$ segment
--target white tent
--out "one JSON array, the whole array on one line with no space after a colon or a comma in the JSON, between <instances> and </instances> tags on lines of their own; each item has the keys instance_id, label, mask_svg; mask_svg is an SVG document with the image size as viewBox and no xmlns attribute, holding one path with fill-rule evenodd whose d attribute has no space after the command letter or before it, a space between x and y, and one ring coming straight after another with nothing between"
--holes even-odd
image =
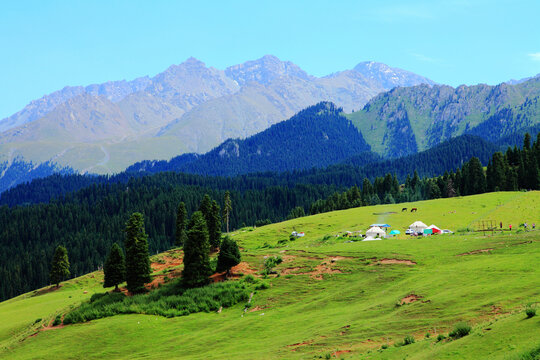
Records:
<instances>
[{"instance_id":1,"label":"white tent","mask_svg":"<svg viewBox=\"0 0 540 360\"><path fill-rule=\"evenodd\" d=\"M382 237L386 236L386 232L382 229L379 227L375 226L366 231L366 237L371 237L375 238L378 237Z\"/></svg>"},{"instance_id":2,"label":"white tent","mask_svg":"<svg viewBox=\"0 0 540 360\"><path fill-rule=\"evenodd\" d=\"M433 224L428 227L428 228L432 229L436 229L440 231L442 230L435 225Z\"/></svg>"},{"instance_id":3,"label":"white tent","mask_svg":"<svg viewBox=\"0 0 540 360\"><path fill-rule=\"evenodd\" d=\"M423 232L423 230L427 228L427 225L420 221L417 221L415 222L409 226L410 229L415 232L419 233Z\"/></svg>"}]
</instances>

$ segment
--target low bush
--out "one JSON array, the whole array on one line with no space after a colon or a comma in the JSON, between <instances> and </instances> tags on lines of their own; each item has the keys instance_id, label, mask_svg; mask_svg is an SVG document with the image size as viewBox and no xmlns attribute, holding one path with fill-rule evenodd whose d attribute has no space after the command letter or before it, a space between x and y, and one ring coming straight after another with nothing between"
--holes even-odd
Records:
<instances>
[{"instance_id":1,"label":"low bush","mask_svg":"<svg viewBox=\"0 0 540 360\"><path fill-rule=\"evenodd\" d=\"M430 338L431 334L430 333L426 333L425 336L426 339Z\"/></svg>"},{"instance_id":2,"label":"low bush","mask_svg":"<svg viewBox=\"0 0 540 360\"><path fill-rule=\"evenodd\" d=\"M529 305L525 310L525 315L526 313L527 318L531 318L535 316L536 316L536 308L533 307Z\"/></svg>"},{"instance_id":3,"label":"low bush","mask_svg":"<svg viewBox=\"0 0 540 360\"><path fill-rule=\"evenodd\" d=\"M270 287L267 281L263 281L261 282L255 286L255 290L264 290L269 288Z\"/></svg>"},{"instance_id":4,"label":"low bush","mask_svg":"<svg viewBox=\"0 0 540 360\"><path fill-rule=\"evenodd\" d=\"M472 329L471 326L465 323L460 323L455 326L453 330L449 333L449 337L453 338L454 339L458 339L463 337L469 335Z\"/></svg>"},{"instance_id":5,"label":"low bush","mask_svg":"<svg viewBox=\"0 0 540 360\"><path fill-rule=\"evenodd\" d=\"M381 346L381 350L382 348L383 350L388 348L388 344L384 344Z\"/></svg>"},{"instance_id":6,"label":"low bush","mask_svg":"<svg viewBox=\"0 0 540 360\"><path fill-rule=\"evenodd\" d=\"M445 339L446 338L443 334L439 334L436 339L437 339L437 342L439 342Z\"/></svg>"},{"instance_id":7,"label":"low bush","mask_svg":"<svg viewBox=\"0 0 540 360\"><path fill-rule=\"evenodd\" d=\"M403 346L409 345L415 343L415 340L413 336L409 335L405 336L405 337L403 341Z\"/></svg>"},{"instance_id":8,"label":"low bush","mask_svg":"<svg viewBox=\"0 0 540 360\"><path fill-rule=\"evenodd\" d=\"M62 322L61 316L59 315L58 314L55 318L55 319L52 325L55 326L57 326L61 324Z\"/></svg>"},{"instance_id":9,"label":"low bush","mask_svg":"<svg viewBox=\"0 0 540 360\"><path fill-rule=\"evenodd\" d=\"M233 281L214 284L199 288L189 289L184 289L179 281L172 282L152 292L128 297L121 293L106 293L93 295L90 302L84 303L64 316L64 324L78 323L121 314L147 314L168 317L184 316L191 313L216 311L221 307L229 307L248 299L250 290L248 286L249 282L244 280L240 281Z\"/></svg>"},{"instance_id":10,"label":"low bush","mask_svg":"<svg viewBox=\"0 0 540 360\"><path fill-rule=\"evenodd\" d=\"M36 324L42 321L42 318L37 318L34 322L33 324Z\"/></svg>"}]
</instances>

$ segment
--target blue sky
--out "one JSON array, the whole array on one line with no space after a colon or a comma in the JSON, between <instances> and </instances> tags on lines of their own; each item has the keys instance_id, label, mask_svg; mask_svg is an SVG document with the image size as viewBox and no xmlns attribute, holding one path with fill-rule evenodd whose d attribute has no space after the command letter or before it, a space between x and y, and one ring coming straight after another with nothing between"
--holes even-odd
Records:
<instances>
[{"instance_id":1,"label":"blue sky","mask_svg":"<svg viewBox=\"0 0 540 360\"><path fill-rule=\"evenodd\" d=\"M452 85L485 83L495 84L514 78L522 78L540 73L540 27L538 23L540 1L463 1L459 0L439 1L276 1L221 1L57 1L3 1L0 5L0 119L18 111L30 101L68 85L83 85L155 74L192 56L220 69L269 54L294 62L313 75L319 76L354 67L358 62L369 60L379 61L424 75L438 82Z\"/></svg>"}]
</instances>

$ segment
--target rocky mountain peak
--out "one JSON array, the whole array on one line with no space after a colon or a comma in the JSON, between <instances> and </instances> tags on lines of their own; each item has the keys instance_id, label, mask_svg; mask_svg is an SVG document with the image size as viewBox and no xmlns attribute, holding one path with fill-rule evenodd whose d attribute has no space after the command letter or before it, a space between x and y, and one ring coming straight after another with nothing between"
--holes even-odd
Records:
<instances>
[{"instance_id":1,"label":"rocky mountain peak","mask_svg":"<svg viewBox=\"0 0 540 360\"><path fill-rule=\"evenodd\" d=\"M274 55L266 55L261 58L256 60L248 61L242 64L231 66L225 70L225 74L236 81L241 86L249 82L255 82L266 85L276 78L287 76L300 78L308 80L312 77L295 64L289 61L282 61Z\"/></svg>"}]
</instances>

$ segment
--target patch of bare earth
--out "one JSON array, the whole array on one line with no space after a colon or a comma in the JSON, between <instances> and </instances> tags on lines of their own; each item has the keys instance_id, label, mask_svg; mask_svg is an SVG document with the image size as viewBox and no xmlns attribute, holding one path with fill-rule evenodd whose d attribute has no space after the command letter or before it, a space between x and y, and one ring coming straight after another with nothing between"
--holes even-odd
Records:
<instances>
[{"instance_id":1,"label":"patch of bare earth","mask_svg":"<svg viewBox=\"0 0 540 360\"><path fill-rule=\"evenodd\" d=\"M311 271L303 272L301 271L306 267L291 267L280 270L282 275L310 275L311 278L318 280L323 280L323 274L329 274L344 273L338 269L332 268L332 264L336 263L338 261L346 259L353 259L348 257L335 256L328 258L323 262L315 267L315 269Z\"/></svg>"},{"instance_id":2,"label":"patch of bare earth","mask_svg":"<svg viewBox=\"0 0 540 360\"><path fill-rule=\"evenodd\" d=\"M256 306L253 308L248 311L250 312L254 312L264 310L269 308L269 306L267 305L264 305L260 306Z\"/></svg>"},{"instance_id":3,"label":"patch of bare earth","mask_svg":"<svg viewBox=\"0 0 540 360\"><path fill-rule=\"evenodd\" d=\"M247 274L256 275L256 270L251 268L247 262L241 262L241 263L231 268L230 272L228 277L226 272L216 273L210 276L210 279L215 283L224 281L229 278L238 278L242 276L239 274Z\"/></svg>"},{"instance_id":4,"label":"patch of bare earth","mask_svg":"<svg viewBox=\"0 0 540 360\"><path fill-rule=\"evenodd\" d=\"M419 301L424 297L414 294L410 294L400 300L401 305L414 303L415 302Z\"/></svg>"},{"instance_id":5,"label":"patch of bare earth","mask_svg":"<svg viewBox=\"0 0 540 360\"><path fill-rule=\"evenodd\" d=\"M392 259L384 258L373 263L370 265L388 265L399 264L412 266L418 264L415 262L410 260L400 259Z\"/></svg>"},{"instance_id":6,"label":"patch of bare earth","mask_svg":"<svg viewBox=\"0 0 540 360\"><path fill-rule=\"evenodd\" d=\"M474 254L488 253L495 249L491 248L488 248L486 249L481 249L475 250L468 252L459 254L456 256L476 255Z\"/></svg>"},{"instance_id":7,"label":"patch of bare earth","mask_svg":"<svg viewBox=\"0 0 540 360\"><path fill-rule=\"evenodd\" d=\"M42 295L59 290L63 285L61 283L58 287L55 285L53 285L50 287L39 290L34 293L33 296L38 296Z\"/></svg>"}]
</instances>

